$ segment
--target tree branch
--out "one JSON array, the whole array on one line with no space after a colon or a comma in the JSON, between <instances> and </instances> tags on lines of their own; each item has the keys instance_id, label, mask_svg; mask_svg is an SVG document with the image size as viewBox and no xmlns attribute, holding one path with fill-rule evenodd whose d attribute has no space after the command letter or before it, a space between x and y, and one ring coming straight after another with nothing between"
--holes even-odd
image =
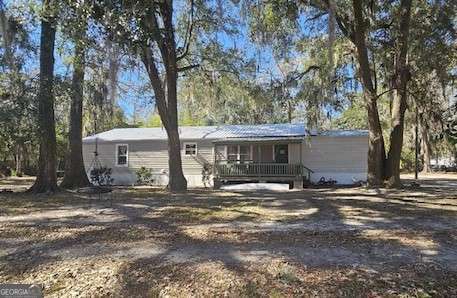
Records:
<instances>
[{"instance_id":1,"label":"tree branch","mask_svg":"<svg viewBox=\"0 0 457 298\"><path fill-rule=\"evenodd\" d=\"M188 27L186 31L186 35L183 48L184 52L180 54L177 58L177 61L179 61L186 57L189 51L192 35L194 23L194 0L191 0L190 14L189 19Z\"/></svg>"},{"instance_id":2,"label":"tree branch","mask_svg":"<svg viewBox=\"0 0 457 298\"><path fill-rule=\"evenodd\" d=\"M152 87L153 87L156 100L156 104L164 126L168 127L169 123L168 122L168 117L166 116L168 113L168 109L165 92L162 81L160 78L158 69L156 67L152 51L149 46L142 46L142 60L145 67L149 76Z\"/></svg>"},{"instance_id":3,"label":"tree branch","mask_svg":"<svg viewBox=\"0 0 457 298\"><path fill-rule=\"evenodd\" d=\"M151 19L152 24L147 24L149 23L145 22L145 27L150 29L153 39L156 43L159 49L165 66L167 66L169 62L168 59L168 54L166 48L166 42L161 33L159 25L155 11L150 11L152 10L148 8L146 16ZM147 47L151 46L148 43ZM153 9L156 10L155 6Z\"/></svg>"},{"instance_id":4,"label":"tree branch","mask_svg":"<svg viewBox=\"0 0 457 298\"><path fill-rule=\"evenodd\" d=\"M188 65L183 67L180 67L176 70L179 72L187 71L188 70L199 67L201 65L199 64L190 64L192 65Z\"/></svg>"},{"instance_id":5,"label":"tree branch","mask_svg":"<svg viewBox=\"0 0 457 298\"><path fill-rule=\"evenodd\" d=\"M392 88L387 90L385 91L384 91L377 95L377 98L379 98L385 94L386 94L395 90L397 88Z\"/></svg>"},{"instance_id":6,"label":"tree branch","mask_svg":"<svg viewBox=\"0 0 457 298\"><path fill-rule=\"evenodd\" d=\"M335 10L334 13L335 19L342 33L347 37L353 41L354 39L353 27L349 21L348 21L340 14ZM302 0L302 3L309 4L310 5L315 8L321 10L323 10L322 15L324 15L328 12L329 8L330 5L329 0L311 0L307 3L306 2L305 0Z\"/></svg>"}]
</instances>

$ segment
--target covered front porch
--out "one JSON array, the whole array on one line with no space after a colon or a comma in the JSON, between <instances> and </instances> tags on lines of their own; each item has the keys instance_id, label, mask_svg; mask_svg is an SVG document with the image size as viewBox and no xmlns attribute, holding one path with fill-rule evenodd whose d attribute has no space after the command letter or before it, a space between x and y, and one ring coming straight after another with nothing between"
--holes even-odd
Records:
<instances>
[{"instance_id":1,"label":"covered front porch","mask_svg":"<svg viewBox=\"0 0 457 298\"><path fill-rule=\"evenodd\" d=\"M303 184L309 182L312 170L303 165L302 160L303 137L297 138L285 138L233 139L214 142L215 159L214 160L214 184L216 188L225 182L234 181L247 181L268 182L272 181L293 182L295 188L303 188Z\"/></svg>"}]
</instances>

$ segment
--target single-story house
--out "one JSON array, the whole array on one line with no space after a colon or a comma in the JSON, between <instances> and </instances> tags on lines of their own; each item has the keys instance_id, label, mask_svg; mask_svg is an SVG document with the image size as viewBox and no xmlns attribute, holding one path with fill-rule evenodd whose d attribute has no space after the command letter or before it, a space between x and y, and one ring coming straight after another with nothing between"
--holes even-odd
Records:
<instances>
[{"instance_id":1,"label":"single-story house","mask_svg":"<svg viewBox=\"0 0 457 298\"><path fill-rule=\"evenodd\" d=\"M191 127L179 127L181 143L183 171L190 187L195 187L229 181L276 181L293 182L296 186L309 182L317 183L323 176L326 180L332 179L339 184L351 184L355 181L367 179L367 168L368 134L366 130L350 130L308 131L303 124L267 124L263 125L234 125ZM155 185L166 185L168 181L168 164L167 135L164 128L121 128L96 134L83 139L83 158L88 173L94 159L94 152L98 152L98 160L101 165L111 168L115 185L131 185L137 181L136 171L143 166L152 170Z\"/></svg>"}]
</instances>

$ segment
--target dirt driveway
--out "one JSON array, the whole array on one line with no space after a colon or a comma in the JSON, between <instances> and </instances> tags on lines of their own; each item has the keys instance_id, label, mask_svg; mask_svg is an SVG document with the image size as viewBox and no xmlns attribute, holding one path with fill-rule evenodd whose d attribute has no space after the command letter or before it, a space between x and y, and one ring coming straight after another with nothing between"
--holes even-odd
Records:
<instances>
[{"instance_id":1,"label":"dirt driveway","mask_svg":"<svg viewBox=\"0 0 457 298\"><path fill-rule=\"evenodd\" d=\"M360 188L313 189L287 192L238 192L195 190L179 195L170 195L159 190L143 189L117 189L111 198L105 196L102 200L75 193L60 193L52 197L39 197L18 193L0 193L0 282L23 282L43 284L46 296L69 296L237 296L330 296L457 296L457 176L446 175L423 178L420 189L388 190L368 190ZM20 181L0 181L0 185L11 187Z\"/></svg>"}]
</instances>

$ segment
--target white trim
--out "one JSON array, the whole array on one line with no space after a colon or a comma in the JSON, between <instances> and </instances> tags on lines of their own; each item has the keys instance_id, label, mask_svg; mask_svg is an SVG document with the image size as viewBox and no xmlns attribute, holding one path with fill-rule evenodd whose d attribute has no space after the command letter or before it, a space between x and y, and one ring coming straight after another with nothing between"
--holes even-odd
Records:
<instances>
[{"instance_id":1,"label":"white trim","mask_svg":"<svg viewBox=\"0 0 457 298\"><path fill-rule=\"evenodd\" d=\"M188 156L196 156L198 153L198 146L197 142L184 142L183 145L183 155ZM195 145L195 154L186 154L186 146L189 145Z\"/></svg>"},{"instance_id":2,"label":"white trim","mask_svg":"<svg viewBox=\"0 0 457 298\"><path fill-rule=\"evenodd\" d=\"M116 144L115 149L115 166L118 167L128 167L129 163L129 145L127 144ZM126 160L126 164L118 164L118 157L119 149L117 149L121 146L126 146L127 148Z\"/></svg>"}]
</instances>

